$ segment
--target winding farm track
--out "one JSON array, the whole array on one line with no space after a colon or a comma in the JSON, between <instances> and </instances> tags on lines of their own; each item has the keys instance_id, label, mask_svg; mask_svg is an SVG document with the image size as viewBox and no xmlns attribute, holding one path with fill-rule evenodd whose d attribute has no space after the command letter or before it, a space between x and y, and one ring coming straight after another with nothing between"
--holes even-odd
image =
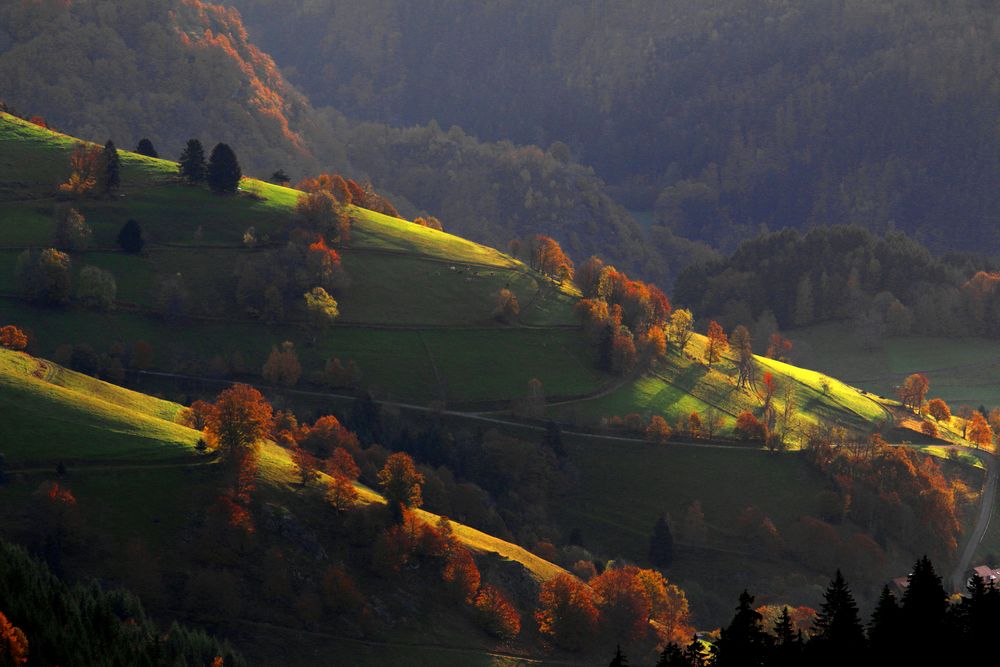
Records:
<instances>
[{"instance_id":1,"label":"winding farm track","mask_svg":"<svg viewBox=\"0 0 1000 667\"><path fill-rule=\"evenodd\" d=\"M954 592L963 592L965 588L966 576L972 566L972 560L990 524L995 509L998 473L997 456L966 447L980 456L986 466L986 474L980 498L980 506L975 525L969 532L966 542L961 550L959 559L950 577L949 581Z\"/></svg>"}]
</instances>

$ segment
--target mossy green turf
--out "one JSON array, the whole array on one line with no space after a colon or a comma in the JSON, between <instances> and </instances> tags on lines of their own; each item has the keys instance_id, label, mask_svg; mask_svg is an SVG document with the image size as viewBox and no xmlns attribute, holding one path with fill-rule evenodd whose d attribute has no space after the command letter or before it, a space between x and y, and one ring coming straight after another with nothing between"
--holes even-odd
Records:
<instances>
[{"instance_id":1,"label":"mossy green turf","mask_svg":"<svg viewBox=\"0 0 1000 667\"><path fill-rule=\"evenodd\" d=\"M832 323L796 330L788 334L792 338L807 344L809 349L807 359L810 365L823 372L834 373L852 384L886 396L894 396L896 388L908 374L923 372L931 382L930 396L942 398L951 405L963 403L975 406L984 405L988 408L1000 405L1000 384L996 381L1000 372L1000 341L982 338L894 337L884 339L880 348L866 351L847 323Z\"/></svg>"},{"instance_id":2,"label":"mossy green turf","mask_svg":"<svg viewBox=\"0 0 1000 667\"><path fill-rule=\"evenodd\" d=\"M758 388L737 389L736 384L737 368L731 355L709 368L703 363L705 338L695 334L683 356L673 353L653 371L626 383L613 392L585 401L549 408L553 416L581 423L592 423L603 418L636 412L646 417L661 415L672 425L696 411L703 416L710 410L717 410L725 420L723 434L731 434L737 414L746 410L759 414L762 402L759 385L765 373L771 373L780 387L773 400L779 413L784 407L784 386L794 390L795 416L799 429L821 421L832 422L858 430L869 430L875 422L891 419L888 410L873 397L830 377L763 357L756 357Z\"/></svg>"}]
</instances>

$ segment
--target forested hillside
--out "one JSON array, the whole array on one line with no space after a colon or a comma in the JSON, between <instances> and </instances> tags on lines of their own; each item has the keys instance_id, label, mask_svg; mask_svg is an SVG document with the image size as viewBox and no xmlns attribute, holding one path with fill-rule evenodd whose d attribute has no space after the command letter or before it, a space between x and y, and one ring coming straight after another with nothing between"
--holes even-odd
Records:
<instances>
[{"instance_id":1,"label":"forested hillside","mask_svg":"<svg viewBox=\"0 0 1000 667\"><path fill-rule=\"evenodd\" d=\"M188 138L232 144L251 173L264 178L281 168L295 181L327 168L363 181L369 179L411 217L429 212L442 219L447 230L505 249L510 240L545 232L557 238L580 260L598 252L627 269L666 283L693 258L710 256L712 251L663 231L657 232L659 251L644 244L639 225L606 193L604 184L590 168L574 163L564 146L545 151L504 142L485 144L457 129L446 132L436 124L406 129L349 121L333 107L318 111L283 77L274 61L251 42L236 10L198 0L170 0L166 2L97 0L86 3L7 3L0 7L0 100L26 117L36 116L60 130L98 142L113 139L119 147L131 148L147 137L161 157L176 159Z\"/></svg>"},{"instance_id":2,"label":"forested hillside","mask_svg":"<svg viewBox=\"0 0 1000 667\"><path fill-rule=\"evenodd\" d=\"M397 123L454 123L483 138L504 138L545 146L559 140L616 186L620 200L635 208L655 208L658 220L682 234L728 247L761 228L852 222L874 230L905 229L935 248L972 248L997 238L997 219L1000 164L995 110L1000 106L997 68L999 17L993 5L972 0L943 4L923 0L855 2L848 0L755 3L748 0L617 1L537 3L497 0L460 8L448 0L413 3L385 0L360 6L345 0L323 0L293 7L273 0L231 0L245 15L253 35L317 104L336 106L351 116Z\"/></svg>"}]
</instances>

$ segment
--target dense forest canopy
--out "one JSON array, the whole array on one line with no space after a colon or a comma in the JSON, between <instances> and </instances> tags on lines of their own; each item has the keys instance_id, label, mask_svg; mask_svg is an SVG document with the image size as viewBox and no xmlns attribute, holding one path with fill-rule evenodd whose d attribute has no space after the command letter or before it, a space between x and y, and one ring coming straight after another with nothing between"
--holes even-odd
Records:
<instances>
[{"instance_id":1,"label":"dense forest canopy","mask_svg":"<svg viewBox=\"0 0 1000 667\"><path fill-rule=\"evenodd\" d=\"M996 110L1000 105L1000 81L996 67L1000 18L991 4L972 0L955 3L830 0L815 2L720 0L528 3L508 0L469 4L449 0L356 2L323 0L293 7L271 0L231 0L246 16L251 32L316 104L334 106L350 116L399 124L437 121L443 126L454 124L485 139L505 139L544 146L561 141L612 184L621 201L634 208L655 209L658 220L679 233L730 248L762 228L853 222L873 230L905 229L935 249L973 248L996 240L1000 157Z\"/></svg>"}]
</instances>

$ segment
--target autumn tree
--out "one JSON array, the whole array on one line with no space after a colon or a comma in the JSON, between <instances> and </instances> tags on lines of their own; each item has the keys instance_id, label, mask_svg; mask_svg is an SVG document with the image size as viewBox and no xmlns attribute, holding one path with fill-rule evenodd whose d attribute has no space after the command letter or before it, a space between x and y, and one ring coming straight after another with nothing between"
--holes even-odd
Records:
<instances>
[{"instance_id":1,"label":"autumn tree","mask_svg":"<svg viewBox=\"0 0 1000 667\"><path fill-rule=\"evenodd\" d=\"M117 148L113 142L109 139L104 146L101 159L101 171L99 179L99 184L103 194L111 194L119 189L121 182L121 163Z\"/></svg>"},{"instance_id":2,"label":"autumn tree","mask_svg":"<svg viewBox=\"0 0 1000 667\"><path fill-rule=\"evenodd\" d=\"M212 191L219 194L236 193L242 178L242 171L234 151L226 143L218 143L213 150L208 163L206 174L206 178L209 186Z\"/></svg>"},{"instance_id":3,"label":"autumn tree","mask_svg":"<svg viewBox=\"0 0 1000 667\"><path fill-rule=\"evenodd\" d=\"M138 143L134 152L141 155L153 158L158 158L159 156L151 140L147 138L142 138Z\"/></svg>"},{"instance_id":4,"label":"autumn tree","mask_svg":"<svg viewBox=\"0 0 1000 667\"><path fill-rule=\"evenodd\" d=\"M332 476L340 475L352 480L357 480L360 475L360 469L354 459L348 451L342 447L337 447L333 452L327 462L327 472Z\"/></svg>"},{"instance_id":5,"label":"autumn tree","mask_svg":"<svg viewBox=\"0 0 1000 667\"><path fill-rule=\"evenodd\" d=\"M18 327L14 325L7 325L0 328L0 346L9 349L17 351L22 351L26 349L29 343L28 336Z\"/></svg>"},{"instance_id":6,"label":"autumn tree","mask_svg":"<svg viewBox=\"0 0 1000 667\"><path fill-rule=\"evenodd\" d=\"M677 347L678 353L683 354L693 335L693 316L690 310L684 309L677 309L672 312L668 327L669 337Z\"/></svg>"},{"instance_id":7,"label":"autumn tree","mask_svg":"<svg viewBox=\"0 0 1000 667\"><path fill-rule=\"evenodd\" d=\"M473 607L480 623L489 634L504 640L512 640L519 634L521 627L521 619L517 610L507 597L497 588L491 585L485 585L480 589L473 602Z\"/></svg>"},{"instance_id":8,"label":"autumn tree","mask_svg":"<svg viewBox=\"0 0 1000 667\"><path fill-rule=\"evenodd\" d=\"M993 437L993 433L992 429L987 421L979 411L973 413L967 429L967 439L972 442L979 448L988 448L992 443Z\"/></svg>"},{"instance_id":9,"label":"autumn tree","mask_svg":"<svg viewBox=\"0 0 1000 667\"><path fill-rule=\"evenodd\" d=\"M354 507L357 503L359 498L359 494L354 484L350 479L343 475L336 474L333 475L328 487L326 495L327 502L338 512L344 512Z\"/></svg>"},{"instance_id":10,"label":"autumn tree","mask_svg":"<svg viewBox=\"0 0 1000 667\"><path fill-rule=\"evenodd\" d=\"M280 348L273 346L270 354L262 369L262 377L269 383L286 387L292 387L297 384L302 374L302 368L293 342L285 341Z\"/></svg>"},{"instance_id":11,"label":"autumn tree","mask_svg":"<svg viewBox=\"0 0 1000 667\"><path fill-rule=\"evenodd\" d=\"M948 422L951 418L951 412L949 407L946 402L939 398L929 400L927 408L929 414L938 422L944 421Z\"/></svg>"},{"instance_id":12,"label":"autumn tree","mask_svg":"<svg viewBox=\"0 0 1000 667\"><path fill-rule=\"evenodd\" d=\"M2 611L0 611L0 667L19 667L28 663L29 652L29 642L24 632L9 621Z\"/></svg>"},{"instance_id":13,"label":"autumn tree","mask_svg":"<svg viewBox=\"0 0 1000 667\"><path fill-rule=\"evenodd\" d=\"M199 140L192 138L187 143L179 159L178 171L180 176L190 184L197 184L205 181L207 177L207 168L203 146Z\"/></svg>"},{"instance_id":14,"label":"autumn tree","mask_svg":"<svg viewBox=\"0 0 1000 667\"><path fill-rule=\"evenodd\" d=\"M767 432L765 424L758 419L750 411L743 411L738 416L736 422L735 431L738 437L744 441L758 441L763 442L766 438Z\"/></svg>"},{"instance_id":15,"label":"autumn tree","mask_svg":"<svg viewBox=\"0 0 1000 667\"><path fill-rule=\"evenodd\" d=\"M596 595L596 602L603 628L617 641L628 643L642 639L648 633L651 610L651 602L643 584L636 575L637 567L617 569L608 569L589 582Z\"/></svg>"},{"instance_id":16,"label":"autumn tree","mask_svg":"<svg viewBox=\"0 0 1000 667\"><path fill-rule=\"evenodd\" d=\"M650 619L661 642L681 642L691 637L694 631L691 621L689 604L685 592L678 586L669 582L660 572L650 569L641 569L630 566L625 569L629 570L642 586L650 605Z\"/></svg>"},{"instance_id":17,"label":"autumn tree","mask_svg":"<svg viewBox=\"0 0 1000 667\"><path fill-rule=\"evenodd\" d=\"M585 298L594 298L599 296L598 289L600 280L605 264L601 259L595 256L591 256L579 266L574 276L574 282L580 288L581 292Z\"/></svg>"},{"instance_id":18,"label":"autumn tree","mask_svg":"<svg viewBox=\"0 0 1000 667\"><path fill-rule=\"evenodd\" d=\"M711 320L708 327L707 334L707 342L705 350L705 360L709 368L714 363L720 360L722 356L729 348L729 343L726 335L721 325L714 320Z\"/></svg>"},{"instance_id":19,"label":"autumn tree","mask_svg":"<svg viewBox=\"0 0 1000 667\"><path fill-rule=\"evenodd\" d=\"M689 435L694 438L698 438L703 432L704 428L702 419L697 411L692 411L686 420L686 426Z\"/></svg>"},{"instance_id":20,"label":"autumn tree","mask_svg":"<svg viewBox=\"0 0 1000 667\"><path fill-rule=\"evenodd\" d=\"M71 172L67 181L59 185L59 192L71 197L80 198L92 193L99 185L104 177L103 150L100 146L77 143L70 156L70 166Z\"/></svg>"},{"instance_id":21,"label":"autumn tree","mask_svg":"<svg viewBox=\"0 0 1000 667\"><path fill-rule=\"evenodd\" d=\"M503 288L498 292L497 299L497 303L493 313L493 317L500 322L508 324L515 324L520 314L520 306L516 295L509 288Z\"/></svg>"},{"instance_id":22,"label":"autumn tree","mask_svg":"<svg viewBox=\"0 0 1000 667\"><path fill-rule=\"evenodd\" d=\"M322 287L316 286L303 295L309 319L314 333L314 340L334 322L340 314L337 301Z\"/></svg>"},{"instance_id":23,"label":"autumn tree","mask_svg":"<svg viewBox=\"0 0 1000 667\"><path fill-rule=\"evenodd\" d=\"M424 481L424 476L416 470L413 460L407 453L398 452L389 456L383 468L378 474L378 481L384 495L391 509L396 513L401 507L406 508L419 507L422 503L421 486Z\"/></svg>"},{"instance_id":24,"label":"autumn tree","mask_svg":"<svg viewBox=\"0 0 1000 667\"><path fill-rule=\"evenodd\" d=\"M221 455L229 464L230 471L235 473L233 481L234 489L238 492L242 483L240 477L256 464L257 448L260 441L266 438L271 431L272 407L258 390L244 384L237 384L220 393L215 403L215 409L208 414L206 429L217 444Z\"/></svg>"},{"instance_id":25,"label":"autumn tree","mask_svg":"<svg viewBox=\"0 0 1000 667\"><path fill-rule=\"evenodd\" d=\"M738 388L752 387L755 383L754 370L754 362L751 337L748 329L742 325L738 325L734 330L730 339L730 346L739 354L738 367L739 373L737 383Z\"/></svg>"},{"instance_id":26,"label":"autumn tree","mask_svg":"<svg viewBox=\"0 0 1000 667\"><path fill-rule=\"evenodd\" d=\"M333 240L341 244L347 243L350 237L350 228L351 218L347 207L338 200L336 195L329 189L308 189L299 196L296 206L296 212L308 228L325 233Z\"/></svg>"},{"instance_id":27,"label":"autumn tree","mask_svg":"<svg viewBox=\"0 0 1000 667\"><path fill-rule=\"evenodd\" d=\"M766 356L769 358L788 363L793 347L793 343L776 331L770 335Z\"/></svg>"},{"instance_id":28,"label":"autumn tree","mask_svg":"<svg viewBox=\"0 0 1000 667\"><path fill-rule=\"evenodd\" d=\"M551 639L555 644L570 650L579 650L587 646L594 637L598 627L599 613L594 602L593 594L589 588L573 576L563 573L543 583L539 597L539 607L535 613L535 617L540 633Z\"/></svg>"},{"instance_id":29,"label":"autumn tree","mask_svg":"<svg viewBox=\"0 0 1000 667\"><path fill-rule=\"evenodd\" d=\"M932 422L928 421L923 421L921 424L921 432L925 435L932 438L937 437L937 429L936 425Z\"/></svg>"},{"instance_id":30,"label":"autumn tree","mask_svg":"<svg viewBox=\"0 0 1000 667\"><path fill-rule=\"evenodd\" d=\"M481 577L479 570L470 552L466 548L456 545L446 554L441 576L451 594L458 600L469 603L473 602L479 589Z\"/></svg>"},{"instance_id":31,"label":"autumn tree","mask_svg":"<svg viewBox=\"0 0 1000 667\"><path fill-rule=\"evenodd\" d=\"M56 223L53 238L53 246L66 252L81 252L87 249L93 234L92 230L81 213L75 208L61 206L56 209L55 216Z\"/></svg>"},{"instance_id":32,"label":"autumn tree","mask_svg":"<svg viewBox=\"0 0 1000 667\"><path fill-rule=\"evenodd\" d=\"M56 249L49 248L39 251L25 250L18 257L16 265L17 284L22 295L29 301L49 305L65 305L70 299L70 276L71 262L68 255Z\"/></svg>"},{"instance_id":33,"label":"autumn tree","mask_svg":"<svg viewBox=\"0 0 1000 667\"><path fill-rule=\"evenodd\" d=\"M544 274L560 278L562 280L571 280L573 276L573 263L554 239L543 235L537 235L532 239L530 251L530 267Z\"/></svg>"},{"instance_id":34,"label":"autumn tree","mask_svg":"<svg viewBox=\"0 0 1000 667\"><path fill-rule=\"evenodd\" d=\"M897 390L897 394L904 405L918 412L920 411L924 404L924 399L929 389L929 381L926 376L920 373L916 373L908 376Z\"/></svg>"},{"instance_id":35,"label":"autumn tree","mask_svg":"<svg viewBox=\"0 0 1000 667\"><path fill-rule=\"evenodd\" d=\"M300 480L300 485L304 487L308 486L309 482L319 478L319 465L315 456L310 452L298 446L293 446L289 451L289 455L299 474Z\"/></svg>"},{"instance_id":36,"label":"autumn tree","mask_svg":"<svg viewBox=\"0 0 1000 667\"><path fill-rule=\"evenodd\" d=\"M645 431L646 439L651 442L658 444L664 444L669 441L672 434L671 429L663 417L659 415L653 415Z\"/></svg>"}]
</instances>

